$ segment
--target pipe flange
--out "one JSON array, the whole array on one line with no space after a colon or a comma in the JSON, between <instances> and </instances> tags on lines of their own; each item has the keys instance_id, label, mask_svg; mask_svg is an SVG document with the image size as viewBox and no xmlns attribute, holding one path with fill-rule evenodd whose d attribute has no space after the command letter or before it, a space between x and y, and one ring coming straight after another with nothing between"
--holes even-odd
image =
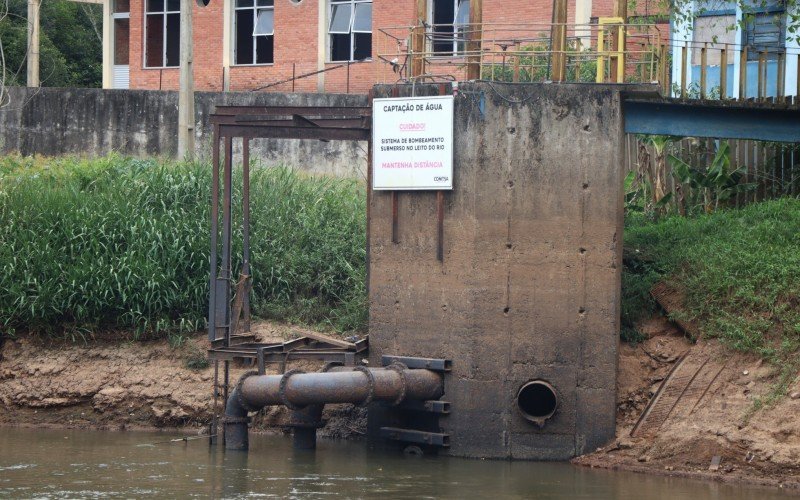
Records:
<instances>
[{"instance_id":1,"label":"pipe flange","mask_svg":"<svg viewBox=\"0 0 800 500\"><path fill-rule=\"evenodd\" d=\"M288 408L294 410L302 410L306 406L300 406L295 404L290 401L286 395L286 388L289 378L293 375L306 373L302 370L298 369L293 369L284 373L280 381L279 386L279 397L282 403Z\"/></svg>"},{"instance_id":2,"label":"pipe flange","mask_svg":"<svg viewBox=\"0 0 800 500\"><path fill-rule=\"evenodd\" d=\"M395 361L384 368L394 371L400 376L402 386L400 392L395 400L390 403L392 406L396 406L400 404L404 401L407 394L407 380L405 372L408 368L407 366L402 363Z\"/></svg>"},{"instance_id":3,"label":"pipe flange","mask_svg":"<svg viewBox=\"0 0 800 500\"><path fill-rule=\"evenodd\" d=\"M373 373L366 367L362 366L354 367L353 371L362 372L367 376L368 382L368 394L366 398L356 406L365 407L373 400L375 392L375 378Z\"/></svg>"},{"instance_id":4,"label":"pipe flange","mask_svg":"<svg viewBox=\"0 0 800 500\"><path fill-rule=\"evenodd\" d=\"M235 388L235 392L237 396L237 400L240 406L248 412L255 412L259 411L259 408L255 408L250 405L244 400L242 390L242 385L246 378L259 375L259 372L255 371L248 371L243 374L239 379L236 384Z\"/></svg>"}]
</instances>

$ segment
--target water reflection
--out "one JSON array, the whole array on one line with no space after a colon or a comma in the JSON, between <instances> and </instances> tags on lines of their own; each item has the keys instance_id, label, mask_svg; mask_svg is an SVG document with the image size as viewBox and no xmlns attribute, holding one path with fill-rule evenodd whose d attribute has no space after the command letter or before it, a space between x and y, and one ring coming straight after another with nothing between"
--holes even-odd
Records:
<instances>
[{"instance_id":1,"label":"water reflection","mask_svg":"<svg viewBox=\"0 0 800 500\"><path fill-rule=\"evenodd\" d=\"M15 429L0 429L0 497L92 498L162 496L233 498L255 497L278 498L459 498L630 499L779 499L784 493L773 489L747 488L713 483L573 467L568 464L473 460L427 457L413 457L369 451L364 443L320 441L317 451L296 451L291 448L291 439L278 436L252 436L250 453L226 452L218 448L209 448L206 440L166 443L172 436L161 433L64 431Z\"/></svg>"}]
</instances>

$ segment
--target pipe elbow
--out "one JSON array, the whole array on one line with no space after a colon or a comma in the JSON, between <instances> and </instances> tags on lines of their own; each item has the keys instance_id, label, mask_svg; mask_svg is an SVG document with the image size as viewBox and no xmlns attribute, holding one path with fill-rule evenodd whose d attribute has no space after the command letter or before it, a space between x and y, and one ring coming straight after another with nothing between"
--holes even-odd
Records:
<instances>
[{"instance_id":1,"label":"pipe elbow","mask_svg":"<svg viewBox=\"0 0 800 500\"><path fill-rule=\"evenodd\" d=\"M249 418L247 415L249 409L244 405L240 396L241 392L241 382L250 374L245 374L230 394L226 403L224 419L223 418L225 448L228 450L240 450L245 451L249 448L248 431L248 426Z\"/></svg>"}]
</instances>

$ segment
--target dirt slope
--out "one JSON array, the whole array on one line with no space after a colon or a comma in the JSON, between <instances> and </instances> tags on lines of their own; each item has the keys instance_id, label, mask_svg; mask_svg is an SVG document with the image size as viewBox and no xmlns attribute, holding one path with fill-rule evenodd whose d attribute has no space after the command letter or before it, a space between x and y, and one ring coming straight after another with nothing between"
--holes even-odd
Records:
<instances>
[{"instance_id":1,"label":"dirt slope","mask_svg":"<svg viewBox=\"0 0 800 500\"><path fill-rule=\"evenodd\" d=\"M800 397L800 380L796 379L788 392L796 397L786 397L773 406L755 411L755 400L767 395L776 382L776 370L755 358L732 353L714 341L691 344L678 329L662 318L656 318L644 326L651 338L636 346L621 345L618 378L618 406L617 441L594 453L575 459L575 463L596 467L660 472L672 475L704 477L720 480L737 480L795 488L800 487ZM655 435L632 438L630 433L648 402L678 360L691 349L693 355L707 356L722 369L691 411L674 411L662 424ZM719 465L715 471L711 464L715 456L719 457Z\"/></svg>"}]
</instances>

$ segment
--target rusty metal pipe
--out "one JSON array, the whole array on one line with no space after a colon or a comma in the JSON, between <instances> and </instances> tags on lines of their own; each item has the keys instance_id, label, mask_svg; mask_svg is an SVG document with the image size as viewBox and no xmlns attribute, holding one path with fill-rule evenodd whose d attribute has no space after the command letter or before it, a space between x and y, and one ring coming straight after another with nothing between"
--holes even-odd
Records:
<instances>
[{"instance_id":1,"label":"rusty metal pipe","mask_svg":"<svg viewBox=\"0 0 800 500\"><path fill-rule=\"evenodd\" d=\"M264 375L246 374L239 382L228 399L225 419L226 449L247 450L247 413L257 411L266 406L283 404L295 411L314 405L345 403L365 405L373 401L385 401L397 404L405 400L426 400L437 399L443 395L443 383L441 375L433 371L422 369L409 369L397 364L386 368L341 368L319 373L304 373L293 370L281 375Z\"/></svg>"}]
</instances>

